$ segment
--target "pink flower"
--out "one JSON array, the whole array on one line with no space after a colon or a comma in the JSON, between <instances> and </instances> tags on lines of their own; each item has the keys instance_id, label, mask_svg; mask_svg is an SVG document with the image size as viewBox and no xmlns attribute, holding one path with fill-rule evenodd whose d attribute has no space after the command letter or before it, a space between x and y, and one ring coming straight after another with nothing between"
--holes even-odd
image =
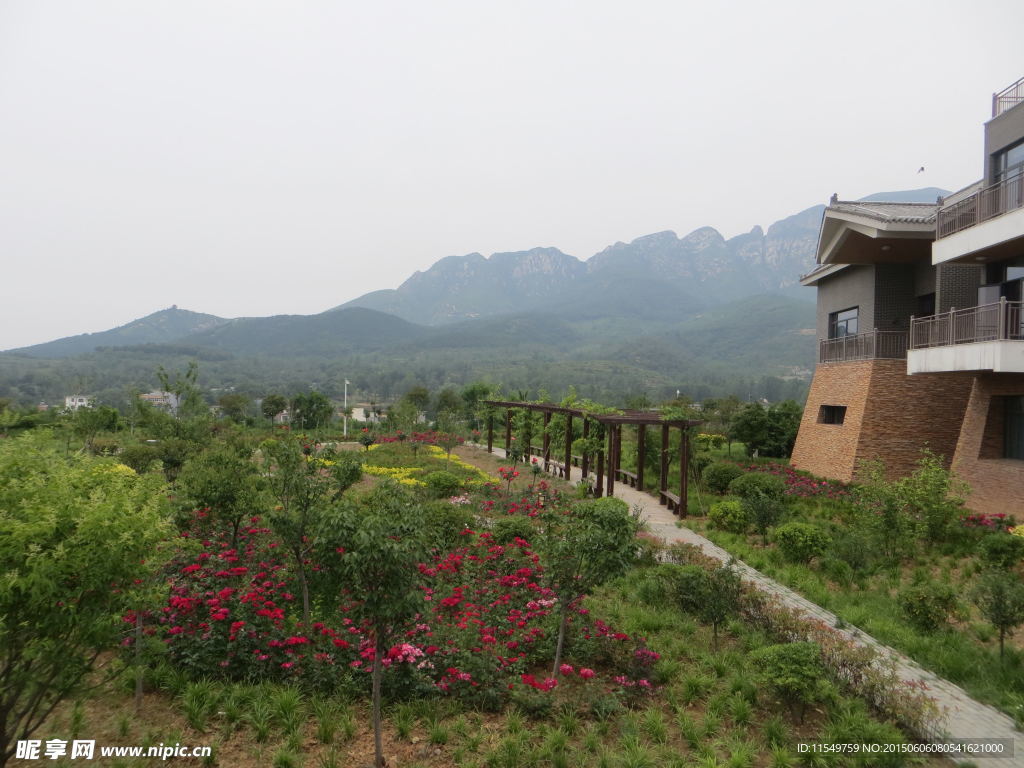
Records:
<instances>
[{"instance_id":1,"label":"pink flower","mask_svg":"<svg viewBox=\"0 0 1024 768\"><path fill-rule=\"evenodd\" d=\"M581 668L578 673L581 678L588 679L594 677L595 673L593 669L587 668Z\"/></svg>"},{"instance_id":2,"label":"pink flower","mask_svg":"<svg viewBox=\"0 0 1024 768\"><path fill-rule=\"evenodd\" d=\"M567 664L562 664L559 668L559 672L564 676L568 676L574 673L574 669L571 665Z\"/></svg>"}]
</instances>

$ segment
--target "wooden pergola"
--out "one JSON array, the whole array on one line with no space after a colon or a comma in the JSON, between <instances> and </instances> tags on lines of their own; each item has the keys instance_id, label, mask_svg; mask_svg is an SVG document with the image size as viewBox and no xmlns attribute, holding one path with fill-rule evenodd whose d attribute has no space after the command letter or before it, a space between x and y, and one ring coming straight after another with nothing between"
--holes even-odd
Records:
<instances>
[{"instance_id":1,"label":"wooden pergola","mask_svg":"<svg viewBox=\"0 0 1024 768\"><path fill-rule=\"evenodd\" d=\"M592 422L600 423L605 429L605 442L594 458L596 465L594 491L599 496L613 494L616 480L643 491L646 450L646 432L648 428L660 428L661 442L659 473L659 501L680 516L685 516L688 487L689 452L688 429L703 422L678 419L665 420L655 411L627 410L609 414L600 414L554 404L488 400L485 404L505 411L505 455L512 449L512 428L513 412L518 409L543 414L543 446L524 445L523 453L543 459L543 469L568 479L572 465L580 467L584 479L588 478L592 469L590 455L573 455L572 450L574 417L582 420L582 437L589 438ZM637 430L637 473L625 471L621 467L622 426L635 426ZM564 454L561 462L551 456L551 436L548 428L553 414L563 415L566 420ZM680 466L677 493L669 491L669 465L668 454L672 429L679 429ZM491 412L487 419L487 451L493 452L495 415Z\"/></svg>"}]
</instances>

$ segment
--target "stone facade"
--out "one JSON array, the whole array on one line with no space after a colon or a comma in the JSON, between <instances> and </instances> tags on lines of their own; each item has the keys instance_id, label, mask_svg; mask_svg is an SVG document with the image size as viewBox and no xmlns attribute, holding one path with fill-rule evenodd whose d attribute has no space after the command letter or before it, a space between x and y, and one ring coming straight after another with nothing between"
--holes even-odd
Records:
<instances>
[{"instance_id":1,"label":"stone facade","mask_svg":"<svg viewBox=\"0 0 1024 768\"><path fill-rule=\"evenodd\" d=\"M1024 461L1003 458L1003 402L1000 397L1024 394L1024 374L983 374L975 377L965 412L953 463L953 469L972 488L967 503L973 511L981 513L1015 513L1019 519L1024 508Z\"/></svg>"},{"instance_id":2,"label":"stone facade","mask_svg":"<svg viewBox=\"0 0 1024 768\"><path fill-rule=\"evenodd\" d=\"M924 447L945 457L948 466L954 454L974 375L970 373L957 373L907 376L905 360L867 360L819 365L814 376L792 458L793 467L846 482L854 478L859 461L880 458L891 477L909 474L914 469ZM822 405L846 406L845 420L841 425L820 423Z\"/></svg>"}]
</instances>

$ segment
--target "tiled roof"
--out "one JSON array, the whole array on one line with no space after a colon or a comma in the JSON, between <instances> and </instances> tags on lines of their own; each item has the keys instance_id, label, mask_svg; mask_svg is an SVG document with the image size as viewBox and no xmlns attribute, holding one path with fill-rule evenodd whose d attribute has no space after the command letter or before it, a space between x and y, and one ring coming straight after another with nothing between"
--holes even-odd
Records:
<instances>
[{"instance_id":1,"label":"tiled roof","mask_svg":"<svg viewBox=\"0 0 1024 768\"><path fill-rule=\"evenodd\" d=\"M884 222L899 223L930 224L934 223L939 206L935 203L875 202L834 201L828 206L827 211L833 211L862 216Z\"/></svg>"}]
</instances>

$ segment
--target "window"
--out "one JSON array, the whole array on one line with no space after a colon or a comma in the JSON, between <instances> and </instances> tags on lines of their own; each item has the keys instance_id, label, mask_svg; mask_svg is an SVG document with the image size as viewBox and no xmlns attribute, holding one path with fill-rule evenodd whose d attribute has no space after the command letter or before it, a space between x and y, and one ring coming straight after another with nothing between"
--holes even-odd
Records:
<instances>
[{"instance_id":1,"label":"window","mask_svg":"<svg viewBox=\"0 0 1024 768\"><path fill-rule=\"evenodd\" d=\"M1020 142L1015 145L1005 149L997 153L993 156L995 182L1003 181L1020 173L1024 167L1024 142Z\"/></svg>"},{"instance_id":2,"label":"window","mask_svg":"<svg viewBox=\"0 0 1024 768\"><path fill-rule=\"evenodd\" d=\"M829 338L840 338L846 336L858 334L858 313L859 307L853 307L838 312L830 313L829 318Z\"/></svg>"},{"instance_id":3,"label":"window","mask_svg":"<svg viewBox=\"0 0 1024 768\"><path fill-rule=\"evenodd\" d=\"M831 405L821 405L820 408L818 422L824 424L840 425L844 423L847 406Z\"/></svg>"},{"instance_id":4,"label":"window","mask_svg":"<svg viewBox=\"0 0 1024 768\"><path fill-rule=\"evenodd\" d=\"M1019 459L1024 460L1024 395L1004 397L1004 449L1003 454L1005 458Z\"/></svg>"}]
</instances>

